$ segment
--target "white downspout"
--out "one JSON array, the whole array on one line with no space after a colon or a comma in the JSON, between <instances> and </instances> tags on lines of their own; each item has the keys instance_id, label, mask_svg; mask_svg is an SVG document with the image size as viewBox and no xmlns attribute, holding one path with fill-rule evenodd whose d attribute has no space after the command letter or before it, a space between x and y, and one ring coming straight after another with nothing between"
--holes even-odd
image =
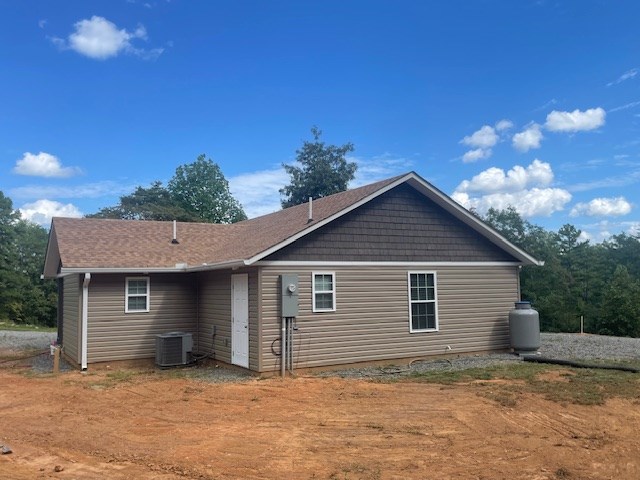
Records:
<instances>
[{"instance_id":1,"label":"white downspout","mask_svg":"<svg viewBox=\"0 0 640 480\"><path fill-rule=\"evenodd\" d=\"M81 367L82 371L87 370L87 350L88 336L87 332L88 322L88 301L89 285L91 278L91 273L85 273L83 282L82 299L82 320L81 318L82 325L81 348Z\"/></svg>"}]
</instances>

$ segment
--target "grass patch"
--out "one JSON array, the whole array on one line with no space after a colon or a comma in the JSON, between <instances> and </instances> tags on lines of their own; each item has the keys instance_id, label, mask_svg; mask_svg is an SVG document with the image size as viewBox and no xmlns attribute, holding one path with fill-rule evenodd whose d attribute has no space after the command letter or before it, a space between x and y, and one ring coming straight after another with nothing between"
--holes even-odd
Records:
<instances>
[{"instance_id":1,"label":"grass patch","mask_svg":"<svg viewBox=\"0 0 640 480\"><path fill-rule=\"evenodd\" d=\"M113 388L122 384L131 383L145 375L147 371L125 370L114 370L116 371L109 372L103 375L95 373L96 381L92 381L85 385L87 388L96 389L104 389Z\"/></svg>"},{"instance_id":2,"label":"grass patch","mask_svg":"<svg viewBox=\"0 0 640 480\"><path fill-rule=\"evenodd\" d=\"M444 371L415 373L401 381L423 382L446 385L469 384L478 389L478 394L492 400L505 407L512 407L516 405L520 394L537 394L557 403L588 405L601 405L611 398L621 398L636 399L640 398L640 374L613 370L589 369L581 369L521 362L484 368L474 368L465 370L448 372ZM633 362L605 362L609 365L616 364L640 368L640 361Z\"/></svg>"},{"instance_id":3,"label":"grass patch","mask_svg":"<svg viewBox=\"0 0 640 480\"><path fill-rule=\"evenodd\" d=\"M15 331L26 331L49 332L57 332L57 327L50 327L34 325L26 324L16 324L12 322L6 321L0 321L0 330Z\"/></svg>"}]
</instances>

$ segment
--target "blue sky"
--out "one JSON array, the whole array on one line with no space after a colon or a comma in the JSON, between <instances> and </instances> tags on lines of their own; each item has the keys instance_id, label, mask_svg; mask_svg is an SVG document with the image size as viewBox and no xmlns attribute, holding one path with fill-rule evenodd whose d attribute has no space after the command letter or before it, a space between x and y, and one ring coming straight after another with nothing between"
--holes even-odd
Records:
<instances>
[{"instance_id":1,"label":"blue sky","mask_svg":"<svg viewBox=\"0 0 640 480\"><path fill-rule=\"evenodd\" d=\"M514 205L528 220L555 231L565 223L574 224L595 242L619 232L640 233L640 36L637 32L640 4L636 1L497 1L189 1L185 0L31 1L0 0L0 188L28 218L46 225L52 215L79 216L117 203L118 197L155 180L167 181L179 165L192 162L203 152L218 163L250 217L279 209L279 189L289 181L280 164L290 163L315 124L329 144L355 143L352 159L360 165L354 186L413 170L462 203L482 211Z\"/></svg>"}]
</instances>

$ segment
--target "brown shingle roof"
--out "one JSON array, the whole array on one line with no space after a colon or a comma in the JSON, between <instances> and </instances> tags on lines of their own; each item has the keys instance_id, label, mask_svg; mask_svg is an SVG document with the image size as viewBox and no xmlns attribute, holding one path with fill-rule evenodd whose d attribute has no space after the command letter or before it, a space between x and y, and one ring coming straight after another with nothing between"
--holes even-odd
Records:
<instances>
[{"instance_id":1,"label":"brown shingle roof","mask_svg":"<svg viewBox=\"0 0 640 480\"><path fill-rule=\"evenodd\" d=\"M58 252L62 268L103 269L142 269L175 268L176 264L187 263L190 267L239 260L248 260L296 236L365 199L402 177L398 176L313 201L313 222L308 223L308 204L299 205L249 220L230 225L178 222L177 227L178 244L172 244L173 232L172 222L116 220L85 218L80 219L64 218L53 218L45 275L52 276L56 274L57 264L52 264ZM57 252L50 251L57 245Z\"/></svg>"}]
</instances>

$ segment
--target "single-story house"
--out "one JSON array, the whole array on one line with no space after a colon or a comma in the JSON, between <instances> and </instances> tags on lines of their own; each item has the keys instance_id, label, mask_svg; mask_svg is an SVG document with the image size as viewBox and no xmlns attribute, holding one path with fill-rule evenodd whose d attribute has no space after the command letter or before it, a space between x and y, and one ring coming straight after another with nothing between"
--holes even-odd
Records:
<instances>
[{"instance_id":1,"label":"single-story house","mask_svg":"<svg viewBox=\"0 0 640 480\"><path fill-rule=\"evenodd\" d=\"M292 330L288 330L293 368L324 367L382 360L390 361L435 355L509 349L508 312L519 299L519 267L540 263L418 175L412 172L231 225L124 220L53 218L43 275L59 280L59 339L66 357L84 370L90 363L154 358L157 335L177 331L192 333L194 352L258 372L276 372L282 367L283 305L282 276L298 283L287 292L297 294Z\"/></svg>"}]
</instances>

